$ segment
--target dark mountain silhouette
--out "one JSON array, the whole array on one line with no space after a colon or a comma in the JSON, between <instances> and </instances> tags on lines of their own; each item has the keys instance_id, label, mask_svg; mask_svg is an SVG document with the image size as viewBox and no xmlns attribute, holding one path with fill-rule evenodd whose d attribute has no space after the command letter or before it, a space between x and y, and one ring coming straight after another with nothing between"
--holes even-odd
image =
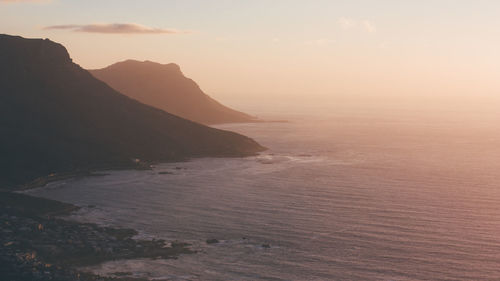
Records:
<instances>
[{"instance_id":1,"label":"dark mountain silhouette","mask_svg":"<svg viewBox=\"0 0 500 281\"><path fill-rule=\"evenodd\" d=\"M179 66L175 64L163 64L147 61L142 62L133 60L126 60L128 61L119 62L102 69L90 71L95 77L105 82L118 91L128 96L144 103L164 110L175 115L203 124L209 124L243 122L256 122L256 118L241 112L236 111L221 104L204 93L194 81L185 77L181 71Z\"/></svg>"},{"instance_id":2,"label":"dark mountain silhouette","mask_svg":"<svg viewBox=\"0 0 500 281\"><path fill-rule=\"evenodd\" d=\"M181 118L141 103L121 94L93 76L73 62L64 47L47 39L28 39L0 34L0 188L11 187L53 173L64 173L80 170L97 169L121 166L128 167L133 166L136 158L147 161L164 161L177 160L193 157L218 156L226 157L251 155L263 149L259 144L247 137L235 133L207 127Z\"/></svg>"}]
</instances>

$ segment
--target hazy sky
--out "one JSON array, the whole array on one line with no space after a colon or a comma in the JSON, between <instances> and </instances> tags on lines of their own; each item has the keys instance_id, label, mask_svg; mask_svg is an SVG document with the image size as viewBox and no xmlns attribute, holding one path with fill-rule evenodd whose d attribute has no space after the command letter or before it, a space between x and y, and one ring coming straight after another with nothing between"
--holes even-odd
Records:
<instances>
[{"instance_id":1,"label":"hazy sky","mask_svg":"<svg viewBox=\"0 0 500 281\"><path fill-rule=\"evenodd\" d=\"M165 63L174 62L179 64L186 75L196 80L209 95L222 98L291 97L327 99L342 96L399 96L406 97L420 95L468 96L497 95L500 91L500 1L421 0L417 1L391 0L356 1L312 0L189 1L147 0L44 0L38 1L0 0L0 33L49 38L66 46L75 62L86 68L99 68L118 61L128 59L150 60Z\"/></svg>"}]
</instances>

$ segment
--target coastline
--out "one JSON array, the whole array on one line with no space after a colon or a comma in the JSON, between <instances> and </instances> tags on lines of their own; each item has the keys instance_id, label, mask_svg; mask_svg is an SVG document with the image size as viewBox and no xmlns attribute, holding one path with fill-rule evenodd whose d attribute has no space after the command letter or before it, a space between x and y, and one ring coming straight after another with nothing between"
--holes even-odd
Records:
<instances>
[{"instance_id":1,"label":"coastline","mask_svg":"<svg viewBox=\"0 0 500 281\"><path fill-rule=\"evenodd\" d=\"M42 188L54 182L84 177L106 176L106 171L123 170L152 170L155 165L161 163L184 162L198 157L194 156L163 161L146 161L134 159L128 163L120 163L93 168L77 169L67 172L52 173L22 184L0 188L0 248L0 279L25 281L68 280L95 281L95 280L144 281L149 279L134 277L132 272L118 272L103 276L89 272L84 269L110 261L136 259L176 259L182 254L191 254L195 253L186 242L174 241L168 242L162 239L133 239L138 233L135 229L105 227L90 223L82 223L64 218L81 208L72 204L30 195L27 191L38 188ZM224 158L237 158L258 155L258 152L235 155L220 155L211 157ZM261 150L267 150L263 146Z\"/></svg>"},{"instance_id":2,"label":"coastline","mask_svg":"<svg viewBox=\"0 0 500 281\"><path fill-rule=\"evenodd\" d=\"M2 280L80 280L84 281L105 280L139 281L146 279L134 278L127 272L114 273L114 277L105 277L82 271L78 267L96 265L107 261L143 258L158 259L167 259L176 258L180 255L193 253L188 244L178 241L168 242L164 240L137 240L132 238L138 233L134 229L103 227L89 223L81 223L63 218L80 208L77 206L53 200L36 197L15 192L0 191L0 248L0 276Z\"/></svg>"},{"instance_id":3,"label":"coastline","mask_svg":"<svg viewBox=\"0 0 500 281\"><path fill-rule=\"evenodd\" d=\"M25 191L32 189L43 187L50 183L59 181L64 180L83 177L102 176L108 175L104 172L115 170L151 170L151 166L158 162L139 162L134 165L118 165L112 166L93 169L80 170L76 170L68 172L59 173L55 173L40 177L26 183L17 186L12 189L6 191L20 192Z\"/></svg>"},{"instance_id":4,"label":"coastline","mask_svg":"<svg viewBox=\"0 0 500 281\"><path fill-rule=\"evenodd\" d=\"M263 147L259 150L251 153L243 153L239 155L222 155L224 154L209 156L204 156L180 157L175 159L163 160L154 160L150 161L135 159L128 164L123 163L98 167L81 169L76 169L72 171L64 172L59 172L39 177L24 183L5 188L0 188L0 192L4 191L9 192L21 192L37 188L43 187L50 183L63 180L82 177L103 176L107 175L105 171L128 170L151 170L156 165L162 163L171 163L188 161L192 159L208 157L221 158L244 158L258 155L259 153L268 149L269 148Z\"/></svg>"}]
</instances>

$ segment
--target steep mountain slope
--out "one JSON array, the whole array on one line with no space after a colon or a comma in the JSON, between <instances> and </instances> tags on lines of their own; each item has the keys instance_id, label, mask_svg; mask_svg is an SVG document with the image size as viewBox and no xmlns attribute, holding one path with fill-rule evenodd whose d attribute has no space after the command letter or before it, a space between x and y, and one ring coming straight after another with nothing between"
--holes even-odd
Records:
<instances>
[{"instance_id":1,"label":"steep mountain slope","mask_svg":"<svg viewBox=\"0 0 500 281\"><path fill-rule=\"evenodd\" d=\"M211 128L189 121L141 103L121 94L93 76L89 72L74 64L63 46L46 39L28 39L0 34L0 188L11 187L51 173L58 173L118 166L132 166L135 158L151 161L165 161L204 156L242 156L254 154L264 148L251 139L235 133Z\"/></svg>"},{"instance_id":2,"label":"steep mountain slope","mask_svg":"<svg viewBox=\"0 0 500 281\"><path fill-rule=\"evenodd\" d=\"M147 61L142 62L132 60L128 60L114 64L102 69L90 71L95 77L105 82L118 91L130 97L138 100L144 103L164 110L175 115L203 124L209 124L243 122L255 122L256 118L241 112L236 111L221 104L204 93L194 81L185 77L181 71L179 66L175 64L163 64Z\"/></svg>"}]
</instances>

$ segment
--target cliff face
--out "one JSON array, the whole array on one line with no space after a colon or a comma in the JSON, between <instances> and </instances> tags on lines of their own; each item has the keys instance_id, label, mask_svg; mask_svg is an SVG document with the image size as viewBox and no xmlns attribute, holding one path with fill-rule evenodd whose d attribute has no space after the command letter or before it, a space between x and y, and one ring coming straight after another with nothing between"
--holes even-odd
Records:
<instances>
[{"instance_id":1,"label":"cliff face","mask_svg":"<svg viewBox=\"0 0 500 281\"><path fill-rule=\"evenodd\" d=\"M148 61L143 62L131 60L117 63L102 69L90 71L95 77L105 82L118 91L128 96L144 103L164 110L175 115L203 124L209 124L243 122L255 122L256 118L242 112L236 111L221 104L204 93L194 81L185 77L181 71L179 66L175 64L161 64Z\"/></svg>"},{"instance_id":2,"label":"cliff face","mask_svg":"<svg viewBox=\"0 0 500 281\"><path fill-rule=\"evenodd\" d=\"M72 62L66 49L61 45L46 39L28 39L0 34L0 189L7 186L11 187L51 173L71 172L75 170L96 169L113 166L131 166L134 158L152 161L165 161L204 156L243 156L252 154L264 149L259 144L247 137L235 133L211 128L189 121L136 101L123 95Z\"/></svg>"}]
</instances>

